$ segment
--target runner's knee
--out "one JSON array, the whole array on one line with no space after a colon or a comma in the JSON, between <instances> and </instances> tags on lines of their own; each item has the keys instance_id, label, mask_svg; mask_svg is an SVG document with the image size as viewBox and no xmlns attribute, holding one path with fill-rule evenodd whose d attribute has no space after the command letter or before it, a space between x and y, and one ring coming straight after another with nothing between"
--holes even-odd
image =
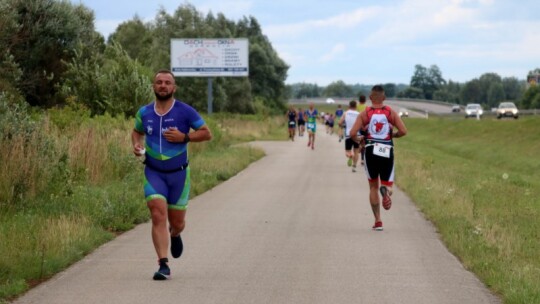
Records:
<instances>
[{"instance_id":1,"label":"runner's knee","mask_svg":"<svg viewBox=\"0 0 540 304\"><path fill-rule=\"evenodd\" d=\"M167 217L167 209L165 208L161 208L158 206L149 206L152 220L152 223L155 225L159 224L166 223Z\"/></svg>"},{"instance_id":2,"label":"runner's knee","mask_svg":"<svg viewBox=\"0 0 540 304\"><path fill-rule=\"evenodd\" d=\"M184 219L173 219L170 223L171 226L175 232L180 233L184 230L186 224Z\"/></svg>"}]
</instances>

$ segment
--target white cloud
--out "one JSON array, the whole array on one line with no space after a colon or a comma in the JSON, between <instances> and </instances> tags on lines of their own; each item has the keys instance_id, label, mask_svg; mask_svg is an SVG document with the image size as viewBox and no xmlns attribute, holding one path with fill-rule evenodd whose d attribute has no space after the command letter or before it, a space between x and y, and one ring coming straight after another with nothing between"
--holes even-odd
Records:
<instances>
[{"instance_id":1,"label":"white cloud","mask_svg":"<svg viewBox=\"0 0 540 304\"><path fill-rule=\"evenodd\" d=\"M336 57L345 52L346 48L346 45L342 43L338 43L327 53L323 55L320 59L321 62L328 62L334 60Z\"/></svg>"},{"instance_id":2,"label":"white cloud","mask_svg":"<svg viewBox=\"0 0 540 304\"><path fill-rule=\"evenodd\" d=\"M349 12L325 18L319 19L309 20L297 23L289 24L272 25L265 27L264 32L273 40L290 39L308 32L312 36L314 30L331 29L348 29L353 28L366 21L379 15L381 8L379 7L368 7L366 8L362 8Z\"/></svg>"},{"instance_id":3,"label":"white cloud","mask_svg":"<svg viewBox=\"0 0 540 304\"><path fill-rule=\"evenodd\" d=\"M529 33L524 33L514 41L509 41L505 40L491 43L482 43L462 45L460 44L438 45L432 47L434 52L440 57L465 59L498 60L506 62L513 61L522 61L539 56L538 55L538 47L540 44L540 35L531 32Z\"/></svg>"},{"instance_id":4,"label":"white cloud","mask_svg":"<svg viewBox=\"0 0 540 304\"><path fill-rule=\"evenodd\" d=\"M439 27L449 25L456 23L460 23L464 21L468 22L474 20L475 14L474 10L467 8L462 7L458 5L453 4L442 8L440 11L433 13L432 24Z\"/></svg>"},{"instance_id":5,"label":"white cloud","mask_svg":"<svg viewBox=\"0 0 540 304\"><path fill-rule=\"evenodd\" d=\"M451 31L462 28L471 27L479 21L479 8L472 8L464 5L467 0L453 0L439 1L417 0L409 0L396 7L392 10L388 10L388 14L378 30L367 38L363 44L368 45L375 43L382 43L386 45L406 42L411 43L418 39L431 35L440 31L449 29Z\"/></svg>"},{"instance_id":6,"label":"white cloud","mask_svg":"<svg viewBox=\"0 0 540 304\"><path fill-rule=\"evenodd\" d=\"M301 55L297 55L296 53L284 51L278 51L278 53L279 57L285 61L288 65L291 65L293 63L296 65L301 65L301 63L305 61L305 57Z\"/></svg>"},{"instance_id":7,"label":"white cloud","mask_svg":"<svg viewBox=\"0 0 540 304\"><path fill-rule=\"evenodd\" d=\"M467 38L463 41L454 39L443 44L434 44L429 47L440 56L446 57L467 58L477 58L502 60L507 62L535 58L538 54L538 45L540 45L540 35L534 30L530 29L540 28L540 21L516 21L508 22L492 21L486 20L475 24L469 28L464 29L463 36Z\"/></svg>"}]
</instances>

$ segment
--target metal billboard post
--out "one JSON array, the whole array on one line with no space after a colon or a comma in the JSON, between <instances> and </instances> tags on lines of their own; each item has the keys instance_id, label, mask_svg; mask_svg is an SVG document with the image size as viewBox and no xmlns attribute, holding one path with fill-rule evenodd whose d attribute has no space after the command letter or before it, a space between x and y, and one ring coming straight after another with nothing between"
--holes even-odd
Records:
<instances>
[{"instance_id":1,"label":"metal billboard post","mask_svg":"<svg viewBox=\"0 0 540 304\"><path fill-rule=\"evenodd\" d=\"M207 108L208 114L211 115L213 111L213 103L212 84L212 78L210 77L208 77L207 94Z\"/></svg>"}]
</instances>

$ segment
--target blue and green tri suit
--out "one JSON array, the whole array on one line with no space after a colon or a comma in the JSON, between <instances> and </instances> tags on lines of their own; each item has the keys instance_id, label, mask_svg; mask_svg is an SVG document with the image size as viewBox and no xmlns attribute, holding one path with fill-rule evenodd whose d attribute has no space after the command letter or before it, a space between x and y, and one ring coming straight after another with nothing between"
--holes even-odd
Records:
<instances>
[{"instance_id":1,"label":"blue and green tri suit","mask_svg":"<svg viewBox=\"0 0 540 304\"><path fill-rule=\"evenodd\" d=\"M190 106L180 101L175 100L170 110L162 116L155 111L155 101L140 108L136 115L135 130L140 133L144 133L145 137L146 160L144 190L146 202L158 198L165 200L171 209L183 210L187 209L190 187L190 170L188 165L187 144L168 142L162 134L170 128L175 128L186 134L192 129L196 130L202 127L205 123L199 114Z\"/></svg>"},{"instance_id":2,"label":"blue and green tri suit","mask_svg":"<svg viewBox=\"0 0 540 304\"><path fill-rule=\"evenodd\" d=\"M307 128L308 132L315 133L316 131L316 121L318 114L318 113L317 109L313 109L313 112L310 112L309 108L307 111L306 109L305 115L307 118Z\"/></svg>"}]
</instances>

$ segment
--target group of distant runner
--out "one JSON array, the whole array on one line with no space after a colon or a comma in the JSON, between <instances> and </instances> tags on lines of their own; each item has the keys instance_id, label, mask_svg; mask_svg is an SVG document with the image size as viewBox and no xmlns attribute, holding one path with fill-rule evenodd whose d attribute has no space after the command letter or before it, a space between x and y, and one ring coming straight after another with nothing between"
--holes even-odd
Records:
<instances>
[{"instance_id":1,"label":"group of distant runner","mask_svg":"<svg viewBox=\"0 0 540 304\"><path fill-rule=\"evenodd\" d=\"M310 102L308 109L304 111L300 108L296 111L294 107L290 106L287 112L288 124L288 133L290 141L294 141L296 130L297 127L299 136L303 136L307 125L308 139L308 147L314 150L315 135L317 123L318 110L314 108L314 104Z\"/></svg>"},{"instance_id":2,"label":"group of distant runner","mask_svg":"<svg viewBox=\"0 0 540 304\"><path fill-rule=\"evenodd\" d=\"M345 155L347 159L347 166L351 167L352 172L356 172L358 159L364 168L369 182L369 200L375 219L373 230L383 231L383 225L380 213L380 204L387 210L391 209L392 202L391 198L394 179L394 150L393 139L407 135L407 130L399 114L384 103L385 97L384 88L380 85L375 85L370 92L369 98L372 103L371 107L366 105L366 97L362 94L357 101L351 100L345 112L339 104L335 113L321 113L320 117L326 128L326 134L333 134L336 120L338 125L338 142L345 141ZM298 127L299 136L303 136L304 126L307 121L308 138L308 147L314 150L317 119L320 114L311 101L308 109L304 112L300 107L297 111L292 105L287 113L289 128L289 138L294 141L295 131Z\"/></svg>"}]
</instances>

